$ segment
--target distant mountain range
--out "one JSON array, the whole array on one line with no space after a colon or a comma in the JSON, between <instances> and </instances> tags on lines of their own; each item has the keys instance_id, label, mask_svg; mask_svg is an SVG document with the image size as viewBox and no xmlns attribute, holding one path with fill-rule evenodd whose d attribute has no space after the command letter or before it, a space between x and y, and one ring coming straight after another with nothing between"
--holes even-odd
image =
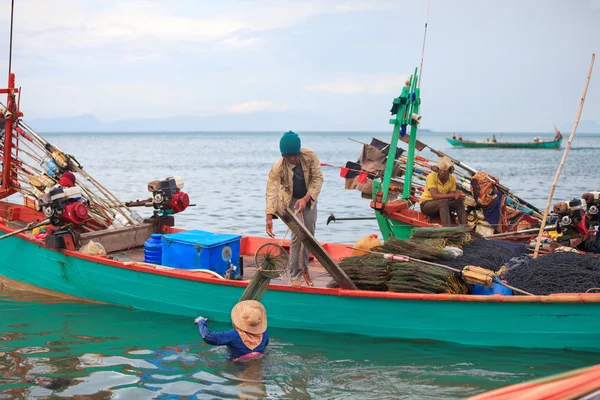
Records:
<instances>
[{"instance_id":1,"label":"distant mountain range","mask_svg":"<svg viewBox=\"0 0 600 400\"><path fill-rule=\"evenodd\" d=\"M124 120L112 122L105 122L90 114L70 117L56 118L45 118L25 120L31 127L40 132L158 132L181 131L279 131L285 130L312 131L358 131L361 124L351 116L341 119L334 117L311 114L288 112L257 112L255 113L219 115L215 116L180 116L149 119ZM578 133L600 133L600 124L590 119L579 123ZM562 133L568 135L572 128L572 124L564 123L559 126ZM451 128L444 131L453 131Z\"/></svg>"}]
</instances>

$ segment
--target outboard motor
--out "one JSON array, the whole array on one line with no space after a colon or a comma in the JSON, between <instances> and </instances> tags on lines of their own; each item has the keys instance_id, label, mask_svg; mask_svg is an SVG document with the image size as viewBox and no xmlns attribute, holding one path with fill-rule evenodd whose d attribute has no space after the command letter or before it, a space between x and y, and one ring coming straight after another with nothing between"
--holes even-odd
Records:
<instances>
[{"instance_id":1,"label":"outboard motor","mask_svg":"<svg viewBox=\"0 0 600 400\"><path fill-rule=\"evenodd\" d=\"M66 188L57 186L51 189L38 200L38 204L36 208L43 212L46 217L49 218L52 224L57 226L65 223L69 223L75 225L83 225L88 218L88 209L81 196L81 192L78 187Z\"/></svg>"},{"instance_id":2,"label":"outboard motor","mask_svg":"<svg viewBox=\"0 0 600 400\"><path fill-rule=\"evenodd\" d=\"M553 212L557 215L558 218L556 230L559 232L564 234L577 233L584 235L589 233L589 218L586 213L587 209L586 201L583 199L574 198L568 202L564 202L556 203L553 208Z\"/></svg>"},{"instance_id":3,"label":"outboard motor","mask_svg":"<svg viewBox=\"0 0 600 400\"><path fill-rule=\"evenodd\" d=\"M585 193L581 196L585 200L587 209L587 213L591 222L592 220L595 224L599 223L600 217L599 219L600 213L600 191L595 191L591 192Z\"/></svg>"},{"instance_id":4,"label":"outboard motor","mask_svg":"<svg viewBox=\"0 0 600 400\"><path fill-rule=\"evenodd\" d=\"M152 194L152 198L151 198L154 209L162 211L163 215L168 215L178 213L184 211L190 204L189 195L182 191L184 184L183 178L176 176L172 177L168 177L162 180L153 181L148 183L148 189Z\"/></svg>"}]
</instances>

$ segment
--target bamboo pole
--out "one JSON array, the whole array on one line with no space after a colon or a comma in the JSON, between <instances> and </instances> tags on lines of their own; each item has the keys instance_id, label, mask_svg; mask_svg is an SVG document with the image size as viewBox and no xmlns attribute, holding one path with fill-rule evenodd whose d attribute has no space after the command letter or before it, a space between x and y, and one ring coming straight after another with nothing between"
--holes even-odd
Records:
<instances>
[{"instance_id":1,"label":"bamboo pole","mask_svg":"<svg viewBox=\"0 0 600 400\"><path fill-rule=\"evenodd\" d=\"M135 225L135 221L120 208L123 208L131 213L131 210L126 206L111 192L103 186L85 171L77 165L73 165L73 171L78 173L82 176L104 196L109 203L114 203L112 208L122 215L131 225ZM22 121L19 121L21 127L29 132L30 136L38 141L37 145L48 155L53 156L50 148L57 151L61 151L57 147L44 140L39 134Z\"/></svg>"},{"instance_id":2,"label":"bamboo pole","mask_svg":"<svg viewBox=\"0 0 600 400\"><path fill-rule=\"evenodd\" d=\"M575 135L583 108L592 72L595 58L595 52L591 58L591 62L585 84L584 89L579 108L574 125L557 171L552 185L542 220L542 223L539 230L534 253L532 258L537 258L546 222L549 212L555 190L569 150Z\"/></svg>"}]
</instances>

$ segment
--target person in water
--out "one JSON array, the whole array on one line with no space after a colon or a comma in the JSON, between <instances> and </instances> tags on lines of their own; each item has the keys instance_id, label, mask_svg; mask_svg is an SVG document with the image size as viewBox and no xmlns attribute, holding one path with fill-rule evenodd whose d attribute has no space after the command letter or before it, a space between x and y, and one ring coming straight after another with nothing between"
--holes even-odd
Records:
<instances>
[{"instance_id":1,"label":"person in water","mask_svg":"<svg viewBox=\"0 0 600 400\"><path fill-rule=\"evenodd\" d=\"M323 184L323 177L319 160L315 150L301 147L301 141L298 135L291 131L287 131L280 140L280 148L281 156L273 165L269 173L266 191L266 233L274 239L273 226L273 218L286 207L290 207L294 210L309 232L314 235L317 217L317 200ZM291 275L291 287L301 289L302 285L300 279L301 275L308 286L313 286L308 267L309 259L309 250L303 245L298 237L292 232L291 238L289 266Z\"/></svg>"},{"instance_id":2,"label":"person in water","mask_svg":"<svg viewBox=\"0 0 600 400\"><path fill-rule=\"evenodd\" d=\"M269 337L267 331L267 317L265 308L260 302L253 300L246 300L235 305L231 312L232 325L234 329L224 332L213 332L207 326L207 318L200 316L195 319L194 323L198 326L199 332L204 341L209 344L218 346L223 345L227 345L227 359L234 361L242 361L261 357L264 353L265 349L269 343Z\"/></svg>"}]
</instances>

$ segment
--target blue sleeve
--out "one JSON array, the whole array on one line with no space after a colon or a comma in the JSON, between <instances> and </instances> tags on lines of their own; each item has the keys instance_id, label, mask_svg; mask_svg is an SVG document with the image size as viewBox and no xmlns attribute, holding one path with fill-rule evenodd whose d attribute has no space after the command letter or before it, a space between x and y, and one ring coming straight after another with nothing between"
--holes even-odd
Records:
<instances>
[{"instance_id":1,"label":"blue sleeve","mask_svg":"<svg viewBox=\"0 0 600 400\"><path fill-rule=\"evenodd\" d=\"M265 344L265 347L268 346L269 342L269 337L267 332L265 332L265 336L266 334L267 336Z\"/></svg>"},{"instance_id":2,"label":"blue sleeve","mask_svg":"<svg viewBox=\"0 0 600 400\"><path fill-rule=\"evenodd\" d=\"M199 332L205 342L212 345L225 345L230 344L232 338L231 336L231 332L214 332L209 329L206 324L206 320L201 320L198 324Z\"/></svg>"}]
</instances>

